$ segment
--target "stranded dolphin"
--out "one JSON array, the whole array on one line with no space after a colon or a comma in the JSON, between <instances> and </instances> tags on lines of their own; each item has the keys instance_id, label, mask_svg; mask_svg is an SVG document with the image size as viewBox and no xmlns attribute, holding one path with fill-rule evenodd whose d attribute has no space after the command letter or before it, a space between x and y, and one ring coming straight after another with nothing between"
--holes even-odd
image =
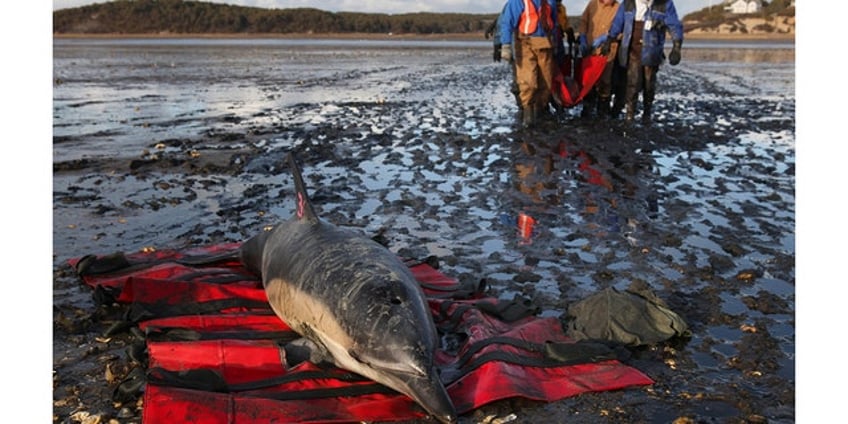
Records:
<instances>
[{"instance_id":1,"label":"stranded dolphin","mask_svg":"<svg viewBox=\"0 0 848 424\"><path fill-rule=\"evenodd\" d=\"M245 242L240 251L241 259L246 267L260 275L270 304L275 313L295 331L319 347L338 367L360 374L410 397L437 419L446 423L455 422L457 414L434 365L434 354L438 341L435 325L421 288L409 270L396 255L367 237L335 226L318 218L308 198L298 166L290 153L288 160L294 176L297 206L296 215Z\"/></svg>"}]
</instances>

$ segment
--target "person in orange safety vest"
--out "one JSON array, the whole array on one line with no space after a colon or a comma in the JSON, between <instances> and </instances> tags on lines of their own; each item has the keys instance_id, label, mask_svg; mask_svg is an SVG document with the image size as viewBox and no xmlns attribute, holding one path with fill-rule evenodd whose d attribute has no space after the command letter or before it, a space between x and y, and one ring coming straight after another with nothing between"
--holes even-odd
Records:
<instances>
[{"instance_id":1,"label":"person in orange safety vest","mask_svg":"<svg viewBox=\"0 0 848 424\"><path fill-rule=\"evenodd\" d=\"M514 61L521 109L521 123L524 128L535 126L538 117L551 114L547 105L551 99L554 76L555 62L553 57L555 24L557 20L557 6L555 0L508 0L499 19L500 27L501 57L510 63Z\"/></svg>"}]
</instances>

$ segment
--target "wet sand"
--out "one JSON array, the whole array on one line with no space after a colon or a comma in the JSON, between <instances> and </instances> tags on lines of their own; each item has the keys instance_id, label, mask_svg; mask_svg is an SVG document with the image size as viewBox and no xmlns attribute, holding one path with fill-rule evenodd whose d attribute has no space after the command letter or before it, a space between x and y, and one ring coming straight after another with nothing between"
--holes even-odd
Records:
<instances>
[{"instance_id":1,"label":"wet sand","mask_svg":"<svg viewBox=\"0 0 848 424\"><path fill-rule=\"evenodd\" d=\"M368 42L245 40L58 40L54 45L53 131L54 413L59 422L72 422L84 412L124 422L140 422L141 405L111 403L111 391L131 366L124 353L130 336L99 337L120 315L120 308L98 307L65 263L70 257L154 248L175 248L243 240L293 212L291 176L283 162L287 151L296 151L320 214L330 221L371 234L383 233L394 252L411 257L439 256L444 273L463 279L488 279L491 294L502 297L527 296L548 316L562 317L568 305L606 287L626 288L632 281L644 281L689 323L692 337L632 351L628 363L657 381L650 387L578 396L548 405L515 399L490 405L462 419L469 423L516 414L516 422L795 422L795 108L794 49L783 46L750 48L684 48L682 64L661 69L654 125L580 119L578 106L536 131L517 131L506 65L492 62L487 43L420 41L390 45ZM529 241L517 236L515 218L522 211L539 222Z\"/></svg>"}]
</instances>

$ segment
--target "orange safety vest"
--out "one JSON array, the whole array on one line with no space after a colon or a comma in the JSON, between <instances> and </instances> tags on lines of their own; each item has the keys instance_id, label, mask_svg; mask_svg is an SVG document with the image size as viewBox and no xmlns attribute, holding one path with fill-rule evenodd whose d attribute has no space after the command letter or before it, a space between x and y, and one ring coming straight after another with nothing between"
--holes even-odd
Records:
<instances>
[{"instance_id":1,"label":"orange safety vest","mask_svg":"<svg viewBox=\"0 0 848 424\"><path fill-rule=\"evenodd\" d=\"M519 29L522 35L531 35L536 31L539 21L539 12L536 8L532 0L524 0L524 9L519 20ZM550 6L546 0L541 0L542 25L546 33L549 33L553 27L553 20Z\"/></svg>"}]
</instances>

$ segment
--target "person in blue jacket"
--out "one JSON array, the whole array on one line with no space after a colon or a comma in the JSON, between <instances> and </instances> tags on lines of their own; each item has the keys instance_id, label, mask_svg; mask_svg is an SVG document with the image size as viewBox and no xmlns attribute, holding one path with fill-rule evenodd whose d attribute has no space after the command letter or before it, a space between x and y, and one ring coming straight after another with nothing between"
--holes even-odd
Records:
<instances>
[{"instance_id":1,"label":"person in blue jacket","mask_svg":"<svg viewBox=\"0 0 848 424\"><path fill-rule=\"evenodd\" d=\"M683 26L677 14L673 0L623 0L613 20L612 25L602 45L602 51L609 51L611 41L622 35L621 43L618 52L618 62L627 68L627 80L625 92L625 118L628 122L634 119L636 101L641 90L643 98L643 110L642 119L646 124L651 121L652 105L655 97L657 72L665 57L664 46L667 32L671 35L673 46L668 58L670 65L677 65L681 58L680 52L683 40Z\"/></svg>"},{"instance_id":2,"label":"person in blue jacket","mask_svg":"<svg viewBox=\"0 0 848 424\"><path fill-rule=\"evenodd\" d=\"M503 10L491 24L484 34L486 39L493 38L493 58L495 62L501 61L505 55L502 53L502 44L500 32L500 26L503 14ZM513 95L519 108L521 107L521 103L519 95L519 90L516 75L515 64L513 60L509 64L511 72L511 80L510 91ZM504 7L505 10L506 5Z\"/></svg>"},{"instance_id":3,"label":"person in blue jacket","mask_svg":"<svg viewBox=\"0 0 848 424\"><path fill-rule=\"evenodd\" d=\"M498 20L502 59L515 64L515 80L518 86L518 95L521 108L523 128L534 126L538 115L546 112L552 94L555 64L553 55L557 16L557 8L555 0L508 0Z\"/></svg>"}]
</instances>

